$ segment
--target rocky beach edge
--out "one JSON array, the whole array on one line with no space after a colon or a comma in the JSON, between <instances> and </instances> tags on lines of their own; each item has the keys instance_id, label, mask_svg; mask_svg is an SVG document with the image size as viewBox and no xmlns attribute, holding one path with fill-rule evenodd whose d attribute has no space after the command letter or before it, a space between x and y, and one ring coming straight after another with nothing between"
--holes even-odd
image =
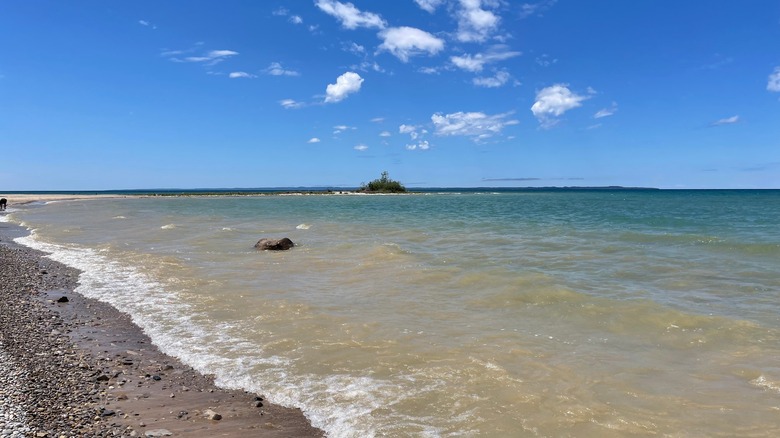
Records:
<instances>
[{"instance_id":1,"label":"rocky beach edge","mask_svg":"<svg viewBox=\"0 0 780 438\"><path fill-rule=\"evenodd\" d=\"M175 358L163 354L128 316L105 303L84 297L73 291L78 284L79 271L46 258L46 254L15 243L13 239L28 233L21 226L0 221L0 437L198 437L322 437L325 433L313 427L300 410L268 404L264 395L218 388L210 376L204 376Z\"/></svg>"}]
</instances>

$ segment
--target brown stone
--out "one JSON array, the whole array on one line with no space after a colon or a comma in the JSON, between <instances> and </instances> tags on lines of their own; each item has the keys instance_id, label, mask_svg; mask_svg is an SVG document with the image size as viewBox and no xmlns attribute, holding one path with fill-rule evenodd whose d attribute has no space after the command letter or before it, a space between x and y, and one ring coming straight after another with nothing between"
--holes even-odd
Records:
<instances>
[{"instance_id":1,"label":"brown stone","mask_svg":"<svg viewBox=\"0 0 780 438\"><path fill-rule=\"evenodd\" d=\"M289 250L296 245L287 237L279 239L274 239L262 238L256 243L254 247L261 250L272 250L276 251L281 250Z\"/></svg>"}]
</instances>

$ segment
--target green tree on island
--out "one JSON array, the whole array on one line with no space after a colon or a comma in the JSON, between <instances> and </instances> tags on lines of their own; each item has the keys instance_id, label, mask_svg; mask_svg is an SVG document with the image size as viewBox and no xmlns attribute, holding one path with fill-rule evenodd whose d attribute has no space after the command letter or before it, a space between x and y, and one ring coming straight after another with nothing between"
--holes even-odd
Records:
<instances>
[{"instance_id":1,"label":"green tree on island","mask_svg":"<svg viewBox=\"0 0 780 438\"><path fill-rule=\"evenodd\" d=\"M390 179L387 171L383 171L379 179L375 179L367 184L363 183L358 191L365 192L394 193L399 193L406 192L406 189L400 182Z\"/></svg>"}]
</instances>

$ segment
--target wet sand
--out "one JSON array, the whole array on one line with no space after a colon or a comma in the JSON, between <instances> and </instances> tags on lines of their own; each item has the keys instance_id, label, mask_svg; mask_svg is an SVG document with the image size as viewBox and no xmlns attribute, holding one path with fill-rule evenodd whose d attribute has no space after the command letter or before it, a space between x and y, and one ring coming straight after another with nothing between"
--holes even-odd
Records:
<instances>
[{"instance_id":1,"label":"wet sand","mask_svg":"<svg viewBox=\"0 0 780 438\"><path fill-rule=\"evenodd\" d=\"M268 404L263 395L217 388L211 377L202 375L174 358L161 353L130 318L107 304L81 296L72 290L78 285L78 271L46 258L44 253L13 243L13 238L26 233L21 227L8 223L0 223L0 356L8 366L0 367L0 401L6 412L6 419L0 418L0 436L62 437L119 436L322 437L324 432L312 427L301 411ZM29 199L9 198L9 205L55 198L36 196Z\"/></svg>"}]
</instances>

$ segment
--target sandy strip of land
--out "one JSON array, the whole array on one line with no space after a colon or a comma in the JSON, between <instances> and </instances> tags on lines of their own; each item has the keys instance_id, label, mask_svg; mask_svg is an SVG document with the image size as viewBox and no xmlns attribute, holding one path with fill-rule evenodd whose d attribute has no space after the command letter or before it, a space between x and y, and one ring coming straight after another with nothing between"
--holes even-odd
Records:
<instances>
[{"instance_id":1,"label":"sandy strip of land","mask_svg":"<svg viewBox=\"0 0 780 438\"><path fill-rule=\"evenodd\" d=\"M12 238L26 233L20 226L0 221L0 357L5 365L0 368L0 382L7 382L0 389L0 398L6 416L0 416L0 434L5 436L60 437L156 436L193 437L215 436L234 437L321 437L324 433L312 426L300 411L268 404L264 395L222 389L215 386L212 378L200 374L176 359L161 353L127 315L102 302L86 298L73 291L78 283L79 271L50 260L41 252L13 243ZM9 206L24 202L75 199L68 195L29 195L25 198L5 195L9 200Z\"/></svg>"},{"instance_id":2,"label":"sandy strip of land","mask_svg":"<svg viewBox=\"0 0 780 438\"><path fill-rule=\"evenodd\" d=\"M0 193L0 197L6 198L8 202L8 207L12 207L15 205L22 205L35 202L65 201L70 200L92 199L111 198L116 198L131 197L136 195L123 195L101 194L16 194L4 194Z\"/></svg>"}]
</instances>

